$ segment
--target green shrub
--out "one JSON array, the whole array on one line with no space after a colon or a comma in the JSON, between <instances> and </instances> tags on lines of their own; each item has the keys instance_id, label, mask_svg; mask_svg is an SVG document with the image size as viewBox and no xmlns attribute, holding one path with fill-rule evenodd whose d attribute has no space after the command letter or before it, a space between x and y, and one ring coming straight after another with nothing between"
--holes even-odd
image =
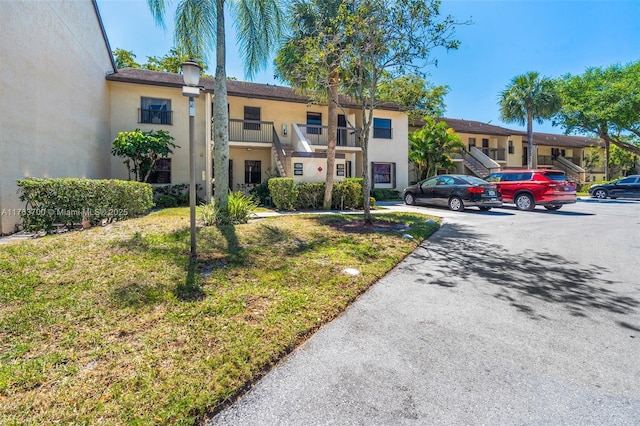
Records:
<instances>
[{"instance_id":1,"label":"green shrub","mask_svg":"<svg viewBox=\"0 0 640 426\"><path fill-rule=\"evenodd\" d=\"M397 200L401 199L399 191L388 189L373 188L370 192L372 197L379 201L392 200Z\"/></svg>"},{"instance_id":2,"label":"green shrub","mask_svg":"<svg viewBox=\"0 0 640 426\"><path fill-rule=\"evenodd\" d=\"M203 222L204 226L209 226L226 223L226 215L223 215L220 210L215 204L214 199L212 199L210 203L203 204L198 206L197 210L201 221Z\"/></svg>"},{"instance_id":3,"label":"green shrub","mask_svg":"<svg viewBox=\"0 0 640 426\"><path fill-rule=\"evenodd\" d=\"M253 197L247 195L240 191L235 192L231 192L228 197L228 218L232 224L238 224L247 223L249 218L253 215L258 205L258 201Z\"/></svg>"},{"instance_id":4,"label":"green shrub","mask_svg":"<svg viewBox=\"0 0 640 426\"><path fill-rule=\"evenodd\" d=\"M363 178L348 178L341 182L335 182L334 184L332 196L332 207L338 209L353 209L362 207L362 192Z\"/></svg>"},{"instance_id":5,"label":"green shrub","mask_svg":"<svg viewBox=\"0 0 640 426\"><path fill-rule=\"evenodd\" d=\"M277 210L290 211L295 210L296 202L298 195L298 189L291 178L271 178L268 182L268 188L271 195L273 203Z\"/></svg>"},{"instance_id":6,"label":"green shrub","mask_svg":"<svg viewBox=\"0 0 640 426\"><path fill-rule=\"evenodd\" d=\"M159 195L155 203L157 208L166 208L175 207L178 205L176 197L175 197L171 195Z\"/></svg>"},{"instance_id":7,"label":"green shrub","mask_svg":"<svg viewBox=\"0 0 640 426\"><path fill-rule=\"evenodd\" d=\"M302 183L297 185L298 197L296 201L296 209L321 209L324 201L325 183Z\"/></svg>"},{"instance_id":8,"label":"green shrub","mask_svg":"<svg viewBox=\"0 0 640 426\"><path fill-rule=\"evenodd\" d=\"M26 209L21 213L24 229L28 231L50 231L54 228L54 224L61 224L69 228L85 221L95 225L103 220L120 220L144 214L153 207L153 195L151 185L139 182L116 180L97 180L73 178L59 178L57 179L25 179L17 180L20 194L20 200L26 202Z\"/></svg>"},{"instance_id":9,"label":"green shrub","mask_svg":"<svg viewBox=\"0 0 640 426\"><path fill-rule=\"evenodd\" d=\"M259 200L260 204L265 205L269 205L271 202L271 197L268 185L269 178L254 187L250 190L250 194Z\"/></svg>"},{"instance_id":10,"label":"green shrub","mask_svg":"<svg viewBox=\"0 0 640 426\"><path fill-rule=\"evenodd\" d=\"M258 201L253 196L248 196L240 191L235 192L231 192L228 197L228 211L221 211L215 204L215 200L212 199L210 203L206 204L201 204L198 208L200 218L205 226L232 224L240 224L247 223L249 219L254 213L258 205Z\"/></svg>"}]
</instances>

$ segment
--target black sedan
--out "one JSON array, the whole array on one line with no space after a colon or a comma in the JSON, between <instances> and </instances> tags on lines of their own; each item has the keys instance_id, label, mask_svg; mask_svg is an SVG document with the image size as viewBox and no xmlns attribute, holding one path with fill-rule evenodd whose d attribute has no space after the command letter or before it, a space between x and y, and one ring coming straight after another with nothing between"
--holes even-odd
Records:
<instances>
[{"instance_id":1,"label":"black sedan","mask_svg":"<svg viewBox=\"0 0 640 426\"><path fill-rule=\"evenodd\" d=\"M494 207L502 207L502 201L501 196L496 185L474 176L462 175L438 175L426 179L404 189L403 195L405 203L409 205L422 204L427 204L439 206L445 206L454 211L462 211L465 207L475 206L482 210L486 211Z\"/></svg>"},{"instance_id":2,"label":"black sedan","mask_svg":"<svg viewBox=\"0 0 640 426\"><path fill-rule=\"evenodd\" d=\"M640 175L632 175L604 184L597 184L590 187L589 192L592 197L603 199L609 197L613 199L620 197L636 198L640 198Z\"/></svg>"}]
</instances>

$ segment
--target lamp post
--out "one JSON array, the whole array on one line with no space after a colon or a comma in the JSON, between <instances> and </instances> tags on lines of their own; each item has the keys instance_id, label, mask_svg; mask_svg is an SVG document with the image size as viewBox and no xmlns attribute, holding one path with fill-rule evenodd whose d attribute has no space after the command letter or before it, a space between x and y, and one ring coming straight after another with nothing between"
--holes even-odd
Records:
<instances>
[{"instance_id":1,"label":"lamp post","mask_svg":"<svg viewBox=\"0 0 640 426\"><path fill-rule=\"evenodd\" d=\"M185 86L183 86L183 96L189 96L189 167L190 183L189 190L190 212L190 233L191 241L190 254L192 258L197 258L196 247L196 216L195 212L196 196L196 180L195 161L196 157L194 136L195 118L195 98L199 97L200 90L197 86L199 82L200 72L200 67L193 59L181 64Z\"/></svg>"}]
</instances>

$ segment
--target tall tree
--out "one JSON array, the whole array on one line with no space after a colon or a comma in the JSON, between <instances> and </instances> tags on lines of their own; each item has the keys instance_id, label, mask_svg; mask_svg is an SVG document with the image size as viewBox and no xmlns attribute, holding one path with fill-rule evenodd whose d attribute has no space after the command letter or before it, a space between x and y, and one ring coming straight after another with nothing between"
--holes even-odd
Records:
<instances>
[{"instance_id":1,"label":"tall tree","mask_svg":"<svg viewBox=\"0 0 640 426\"><path fill-rule=\"evenodd\" d=\"M447 49L457 49L460 43L453 38L455 26L458 25L451 16L440 17L440 0L407 0L400 2L393 0L353 0L342 4L338 18L341 22L341 33L345 43L345 48L341 50L341 67L344 71L342 83L349 94L359 105L361 126L356 128L356 138L362 150L362 169L363 181L364 219L366 223L372 222L369 202L370 188L368 145L374 110L379 106L381 86L386 76L395 78L411 72L417 75L424 75L425 66L437 62L431 58L432 50L439 47Z\"/></svg>"},{"instance_id":2,"label":"tall tree","mask_svg":"<svg viewBox=\"0 0 640 426\"><path fill-rule=\"evenodd\" d=\"M141 65L135 61L136 56L132 51L119 48L115 48L113 52L116 65L117 69L130 68L141 68Z\"/></svg>"},{"instance_id":3,"label":"tall tree","mask_svg":"<svg viewBox=\"0 0 640 426\"><path fill-rule=\"evenodd\" d=\"M448 95L450 88L447 86L435 86L431 84L422 77L414 74L409 74L394 78L386 78L381 82L380 89L380 100L384 102L393 102L401 106L403 110L407 113L410 126L414 126L425 117L439 117L443 115L445 110L444 96Z\"/></svg>"},{"instance_id":4,"label":"tall tree","mask_svg":"<svg viewBox=\"0 0 640 426\"><path fill-rule=\"evenodd\" d=\"M452 159L453 154L464 151L465 146L460 137L443 121L437 121L429 117L424 118L425 124L421 129L409 134L410 148L409 157L410 161L414 164L418 172L418 180L422 180L429 176L435 175L440 167L449 170L456 169Z\"/></svg>"},{"instance_id":5,"label":"tall tree","mask_svg":"<svg viewBox=\"0 0 640 426\"><path fill-rule=\"evenodd\" d=\"M542 76L537 72L528 72L528 73L514 77L506 88L500 94L499 100L501 119L509 123L515 122L527 126L528 149L527 168L532 169L534 152L533 141L533 120L542 125L544 119L549 119L560 109L560 100L556 92L553 80Z\"/></svg>"},{"instance_id":6,"label":"tall tree","mask_svg":"<svg viewBox=\"0 0 640 426\"><path fill-rule=\"evenodd\" d=\"M193 60L201 67L201 75L208 68L200 56L189 55L189 54L182 52L176 48L172 48L168 53L161 57L152 56L147 58L147 62L141 66L149 70L176 73L181 73L181 64L189 60Z\"/></svg>"},{"instance_id":7,"label":"tall tree","mask_svg":"<svg viewBox=\"0 0 640 426\"><path fill-rule=\"evenodd\" d=\"M556 82L563 106L554 118L555 123L564 127L566 133L578 133L594 135L605 141L605 177L610 180L610 144L613 144L640 157L640 61L625 65L612 65L604 68L600 67L589 68L581 75L565 75Z\"/></svg>"},{"instance_id":8,"label":"tall tree","mask_svg":"<svg viewBox=\"0 0 640 426\"><path fill-rule=\"evenodd\" d=\"M250 79L257 70L266 65L267 60L275 44L279 41L283 22L280 0L182 0L176 8L174 40L177 48L192 57L201 57L206 60L209 56L210 49L215 46L216 65L213 108L215 203L223 210L227 210L229 185L228 172L229 163L228 108L226 81L226 52L225 11L230 12L235 21L241 53L245 61L245 72ZM164 26L165 4L170 0L146 0L158 25Z\"/></svg>"},{"instance_id":9,"label":"tall tree","mask_svg":"<svg viewBox=\"0 0 640 426\"><path fill-rule=\"evenodd\" d=\"M331 209L332 193L335 171L335 154L337 142L338 106L340 65L338 52L341 48L342 40L335 36L339 31L338 12L343 0L294 0L290 7L291 32L285 41L276 58L276 75L293 87L311 94L322 102L326 102L328 107L327 164L323 209Z\"/></svg>"}]
</instances>

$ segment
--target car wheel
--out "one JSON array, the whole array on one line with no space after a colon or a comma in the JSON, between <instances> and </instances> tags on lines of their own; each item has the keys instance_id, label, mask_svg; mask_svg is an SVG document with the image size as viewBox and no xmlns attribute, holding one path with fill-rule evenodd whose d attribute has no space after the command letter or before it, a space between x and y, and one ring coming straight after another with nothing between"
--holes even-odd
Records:
<instances>
[{"instance_id":1,"label":"car wheel","mask_svg":"<svg viewBox=\"0 0 640 426\"><path fill-rule=\"evenodd\" d=\"M528 194L519 194L514 200L516 207L520 210L526 211L530 211L534 209L535 205L533 198Z\"/></svg>"},{"instance_id":2,"label":"car wheel","mask_svg":"<svg viewBox=\"0 0 640 426\"><path fill-rule=\"evenodd\" d=\"M407 193L404 198L405 203L408 205L415 205L415 198L413 194L411 193Z\"/></svg>"},{"instance_id":3,"label":"car wheel","mask_svg":"<svg viewBox=\"0 0 640 426\"><path fill-rule=\"evenodd\" d=\"M563 206L561 205L545 205L544 207L548 210L553 211L558 210Z\"/></svg>"},{"instance_id":4,"label":"car wheel","mask_svg":"<svg viewBox=\"0 0 640 426\"><path fill-rule=\"evenodd\" d=\"M603 189L597 189L593 192L593 196L596 198L601 199L606 199L608 195L607 191Z\"/></svg>"},{"instance_id":5,"label":"car wheel","mask_svg":"<svg viewBox=\"0 0 640 426\"><path fill-rule=\"evenodd\" d=\"M480 207L478 208L482 211L487 211L491 210L491 207Z\"/></svg>"},{"instance_id":6,"label":"car wheel","mask_svg":"<svg viewBox=\"0 0 640 426\"><path fill-rule=\"evenodd\" d=\"M461 198L454 196L449 199L448 205L450 210L459 212L464 210L464 204Z\"/></svg>"}]
</instances>

